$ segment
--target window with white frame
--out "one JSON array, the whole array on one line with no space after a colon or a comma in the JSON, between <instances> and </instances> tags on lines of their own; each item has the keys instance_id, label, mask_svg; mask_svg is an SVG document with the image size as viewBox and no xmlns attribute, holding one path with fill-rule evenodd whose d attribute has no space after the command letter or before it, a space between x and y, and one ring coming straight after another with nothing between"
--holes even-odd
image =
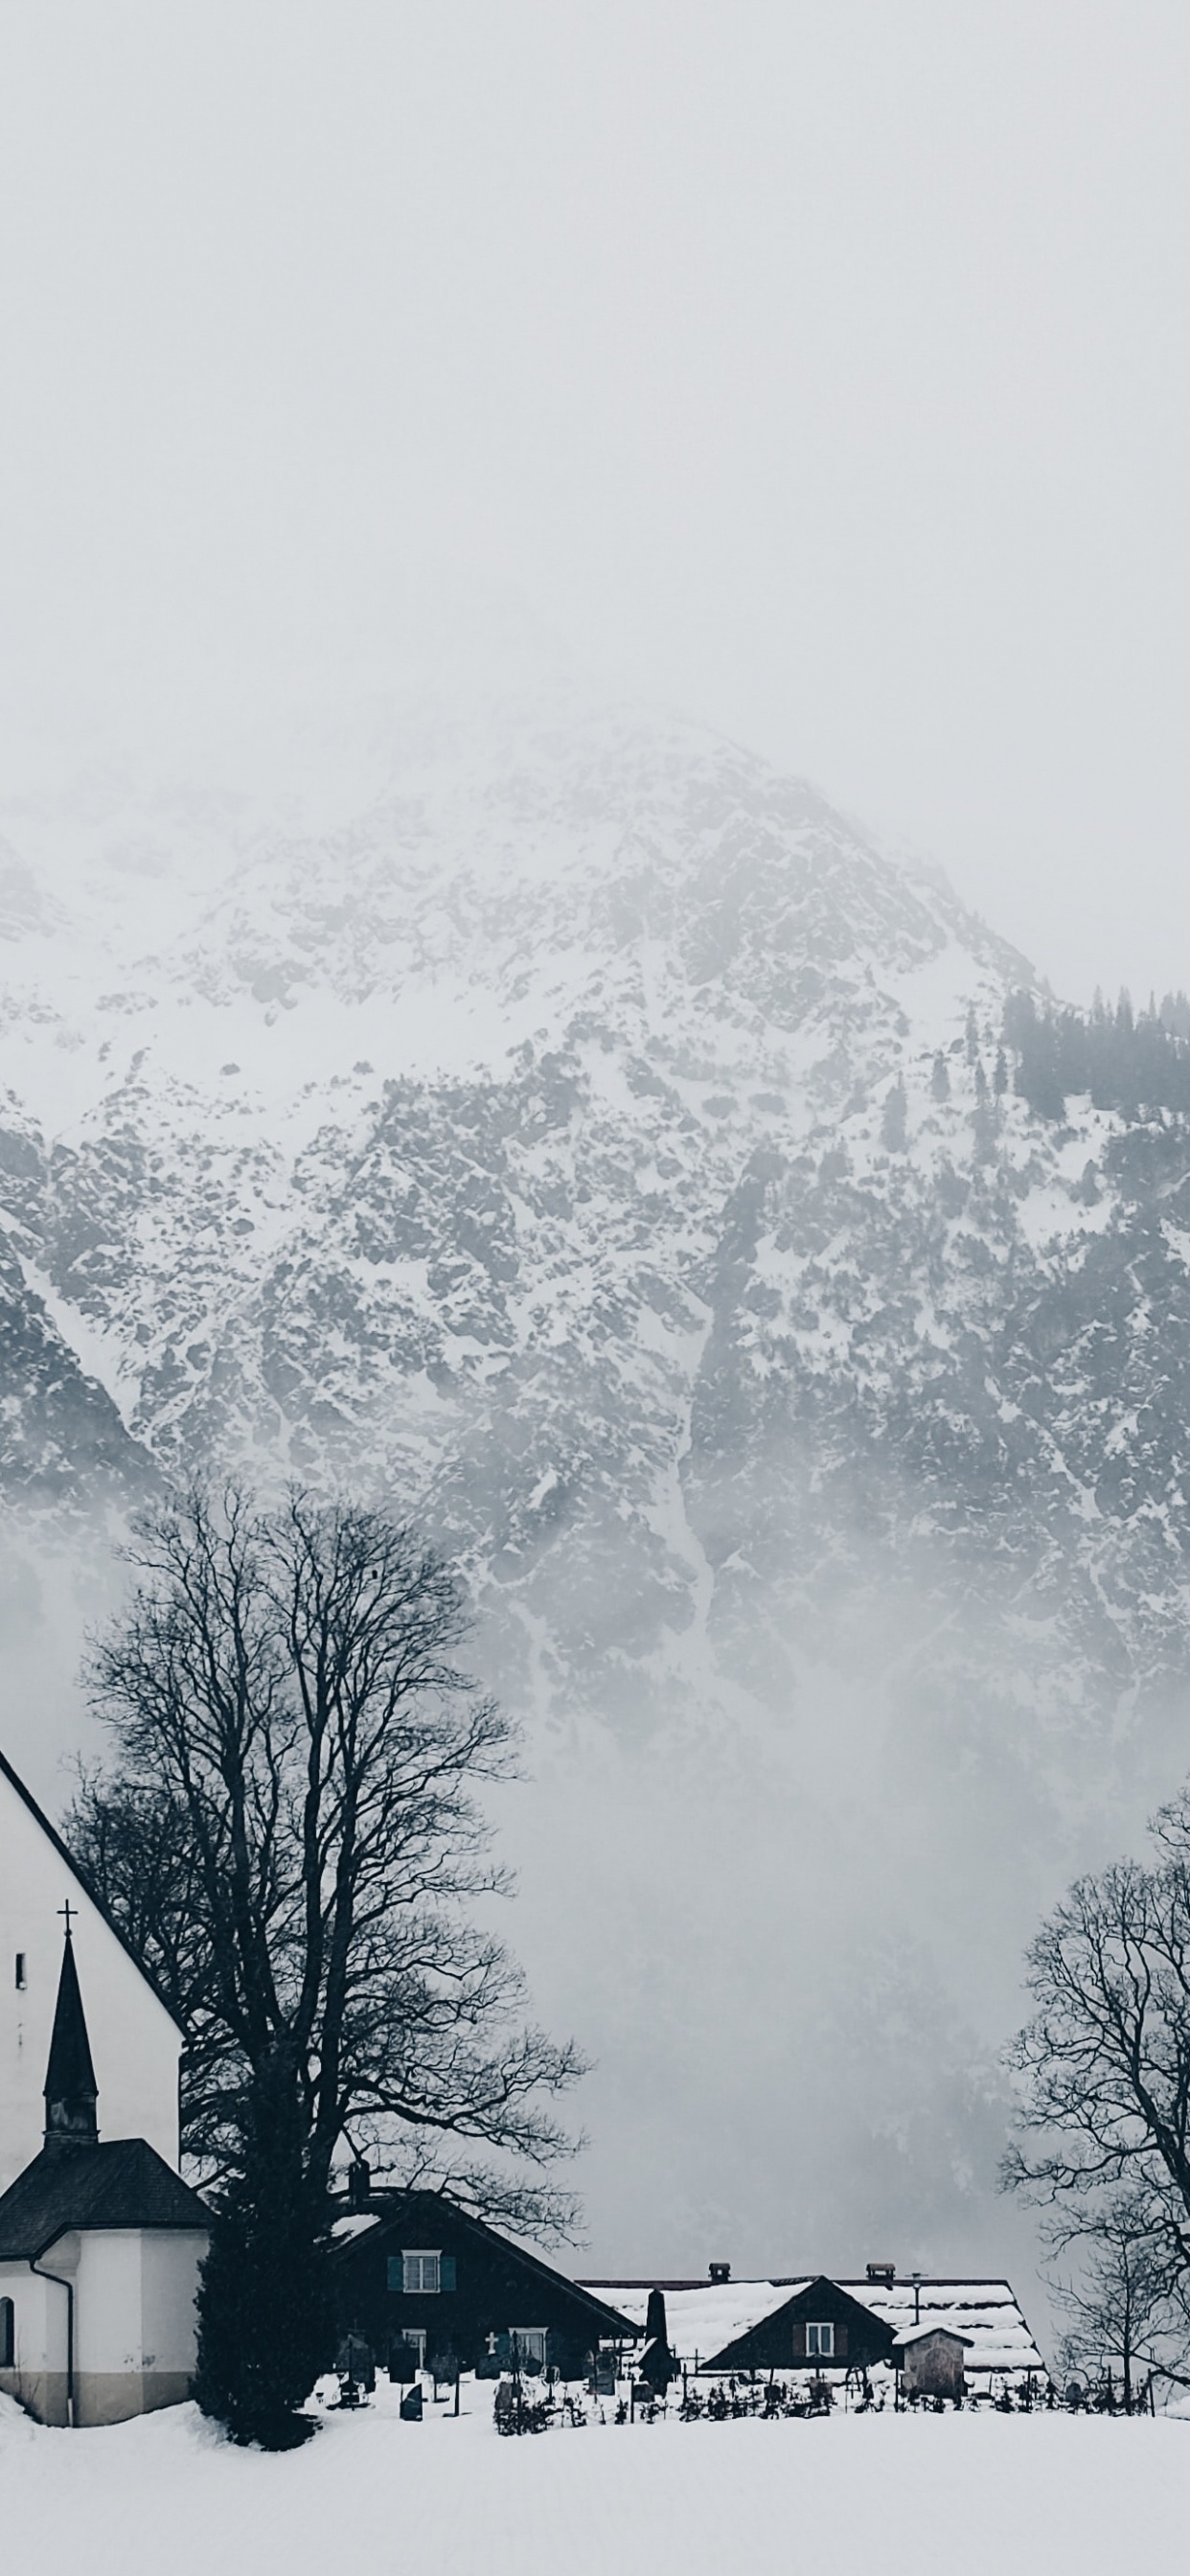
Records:
<instances>
[{"instance_id":1,"label":"window with white frame","mask_svg":"<svg viewBox=\"0 0 1190 2576\"><path fill-rule=\"evenodd\" d=\"M546 2357L547 2329L517 2327L510 2329L510 2348L513 2361L523 2366L539 2369L544 2367Z\"/></svg>"},{"instance_id":2,"label":"window with white frame","mask_svg":"<svg viewBox=\"0 0 1190 2576\"><path fill-rule=\"evenodd\" d=\"M806 2322L806 2351L808 2357L834 2358L834 2326L832 2322Z\"/></svg>"},{"instance_id":3,"label":"window with white frame","mask_svg":"<svg viewBox=\"0 0 1190 2576\"><path fill-rule=\"evenodd\" d=\"M406 2294L438 2294L441 2289L441 2255L439 2250L402 2250L403 2289Z\"/></svg>"}]
</instances>

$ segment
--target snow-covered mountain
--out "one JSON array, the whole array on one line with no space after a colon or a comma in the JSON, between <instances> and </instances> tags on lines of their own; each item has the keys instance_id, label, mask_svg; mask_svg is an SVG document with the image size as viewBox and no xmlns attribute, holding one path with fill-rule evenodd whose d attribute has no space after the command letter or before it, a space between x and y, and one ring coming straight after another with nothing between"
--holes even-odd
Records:
<instances>
[{"instance_id":1,"label":"snow-covered mountain","mask_svg":"<svg viewBox=\"0 0 1190 2576\"><path fill-rule=\"evenodd\" d=\"M304 1472L441 1477L459 1439L554 1375L551 1401L592 1420L579 1372L610 1370L632 1412L686 1417L737 1193L854 1126L907 1061L913 1081L975 1000L992 1038L1004 986L1022 969L932 884L912 883L810 792L695 729L563 702L544 715L494 711L477 727L412 722L338 750L338 796L296 797L284 823L247 796L134 796L118 774L75 781L63 810L10 815L1 1070L8 1092L5 1207L12 1253L68 1349L110 1395L131 1437L167 1467L251 1446ZM556 1526L577 1480L545 1424L545 1453L527 1456L534 1511ZM622 1402L597 1407L613 1439Z\"/></svg>"},{"instance_id":2,"label":"snow-covered mountain","mask_svg":"<svg viewBox=\"0 0 1190 2576\"><path fill-rule=\"evenodd\" d=\"M577 1957L621 2137L650 2138L649 2049L665 2021L669 2096L706 2123L698 1997L717 2031L714 2086L762 2094L752 2189L764 2203L780 2106L801 2065L866 2121L872 2225L892 2203L943 2254L999 2133L999 2094L967 2026L1001 2030L1036 1905L1179 1776L1189 1521L1181 1393L1189 1345L1190 1180L1179 1138L1070 1102L1065 1122L1043 1122L996 1079L1005 998L1031 971L932 875L907 868L809 788L701 728L565 689L456 711L379 704L303 728L182 788L112 764L0 804L0 1265L5 1485L13 1512L56 1529L202 1463L367 1492L423 1512L472 1569L488 1670L532 1720L537 1786L523 1844L536 1986L571 2019ZM838 2120L802 2127L797 2189L830 2204ZM790 1958L789 2024L751 1991L749 1955ZM650 2009L626 2001L623 1956L650 1960ZM718 2184L700 2164L690 2205L713 2211Z\"/></svg>"}]
</instances>

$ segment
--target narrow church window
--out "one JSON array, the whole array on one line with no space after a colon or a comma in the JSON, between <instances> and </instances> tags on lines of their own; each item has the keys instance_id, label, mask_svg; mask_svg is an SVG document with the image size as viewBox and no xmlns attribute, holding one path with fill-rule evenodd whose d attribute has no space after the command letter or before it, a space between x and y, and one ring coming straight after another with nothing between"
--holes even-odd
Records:
<instances>
[{"instance_id":1,"label":"narrow church window","mask_svg":"<svg viewBox=\"0 0 1190 2576\"><path fill-rule=\"evenodd\" d=\"M17 1991L24 1991L26 1987L26 1954L18 1951L15 1956L15 1986Z\"/></svg>"},{"instance_id":2,"label":"narrow church window","mask_svg":"<svg viewBox=\"0 0 1190 2576\"><path fill-rule=\"evenodd\" d=\"M14 2366L15 2334L14 2302L11 2297L0 2298L0 2369L11 2370Z\"/></svg>"}]
</instances>

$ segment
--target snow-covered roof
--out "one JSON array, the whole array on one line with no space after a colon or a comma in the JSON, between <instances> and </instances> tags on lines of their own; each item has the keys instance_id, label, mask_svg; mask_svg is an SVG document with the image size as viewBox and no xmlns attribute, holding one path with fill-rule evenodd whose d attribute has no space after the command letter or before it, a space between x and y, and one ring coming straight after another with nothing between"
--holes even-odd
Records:
<instances>
[{"instance_id":1,"label":"snow-covered roof","mask_svg":"<svg viewBox=\"0 0 1190 2576\"><path fill-rule=\"evenodd\" d=\"M812 2276L804 2280L780 2282L749 2280L714 2283L658 2284L664 2291L668 2342L679 2359L689 2362L714 2355L783 2306ZM638 2281L621 2284L602 2281L584 2285L606 2298L643 2333L650 2287Z\"/></svg>"},{"instance_id":2,"label":"snow-covered roof","mask_svg":"<svg viewBox=\"0 0 1190 2576\"><path fill-rule=\"evenodd\" d=\"M1045 2364L1008 2281L963 2279L877 2282L828 2276L846 2293L891 2327L899 2343L923 2331L945 2328L967 2343L966 2372L1045 2373ZM658 2283L665 2295L668 2337L675 2354L688 2363L715 2355L784 2306L817 2276L804 2275L780 2280L741 2280L724 2283ZM643 2331L649 2295L647 2282L586 2282Z\"/></svg>"},{"instance_id":3,"label":"snow-covered roof","mask_svg":"<svg viewBox=\"0 0 1190 2576\"><path fill-rule=\"evenodd\" d=\"M330 2232L334 2241L346 2241L376 2227L380 2222L380 2214L376 2212L357 2212L340 2217L333 2222Z\"/></svg>"},{"instance_id":4,"label":"snow-covered roof","mask_svg":"<svg viewBox=\"0 0 1190 2576\"><path fill-rule=\"evenodd\" d=\"M965 2364L966 2372L1045 2372L1045 2364L1007 2280L923 2279L918 2286L908 2279L877 2283L847 2279L839 2284L892 2327L899 2343L917 2327L945 2327L968 2340L970 2345Z\"/></svg>"},{"instance_id":5,"label":"snow-covered roof","mask_svg":"<svg viewBox=\"0 0 1190 2576\"><path fill-rule=\"evenodd\" d=\"M897 2347L904 2349L935 2337L942 2337L970 2348L972 2338L960 2333L952 2326L940 2323L935 2320L913 2325L898 2332Z\"/></svg>"}]
</instances>

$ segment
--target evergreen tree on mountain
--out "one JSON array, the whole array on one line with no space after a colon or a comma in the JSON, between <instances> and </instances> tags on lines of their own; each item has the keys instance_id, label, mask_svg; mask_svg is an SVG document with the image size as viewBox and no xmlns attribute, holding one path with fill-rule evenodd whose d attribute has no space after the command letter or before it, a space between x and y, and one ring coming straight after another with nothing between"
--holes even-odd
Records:
<instances>
[{"instance_id":1,"label":"evergreen tree on mountain","mask_svg":"<svg viewBox=\"0 0 1190 2576\"><path fill-rule=\"evenodd\" d=\"M1015 1060L1015 1087L1036 1115L1054 1122L1064 1119L1068 1096L1089 1095L1097 1109L1115 1111L1131 1122L1163 1110L1180 1116L1190 1112L1190 1038L1179 1031L1177 1006L1170 1001L1135 1016L1128 991L1122 991L1114 1010L1098 992L1089 1015L1039 1002L1033 995L1020 989L1009 997L1004 1013L1004 1039Z\"/></svg>"},{"instance_id":2,"label":"evergreen tree on mountain","mask_svg":"<svg viewBox=\"0 0 1190 2576\"><path fill-rule=\"evenodd\" d=\"M998 1126L997 1112L991 1100L982 1060L977 1058L975 1064L975 1107L972 1120L975 1158L979 1162L986 1162L995 1154Z\"/></svg>"},{"instance_id":3,"label":"evergreen tree on mountain","mask_svg":"<svg viewBox=\"0 0 1190 2576\"><path fill-rule=\"evenodd\" d=\"M886 1151L900 1153L907 1148L907 1103L903 1080L899 1077L887 1093L883 1108L881 1126L881 1142Z\"/></svg>"}]
</instances>

